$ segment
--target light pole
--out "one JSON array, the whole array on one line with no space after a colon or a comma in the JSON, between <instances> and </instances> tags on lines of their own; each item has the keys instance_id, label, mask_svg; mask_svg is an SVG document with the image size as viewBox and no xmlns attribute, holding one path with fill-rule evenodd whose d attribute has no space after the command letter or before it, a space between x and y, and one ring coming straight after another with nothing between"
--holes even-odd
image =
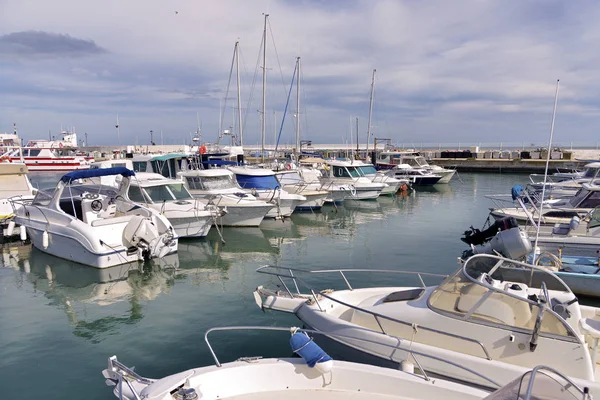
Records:
<instances>
[{"instance_id":1,"label":"light pole","mask_svg":"<svg viewBox=\"0 0 600 400\"><path fill-rule=\"evenodd\" d=\"M149 144L154 145L153 136L153 130L150 130L150 135L151 143Z\"/></svg>"}]
</instances>

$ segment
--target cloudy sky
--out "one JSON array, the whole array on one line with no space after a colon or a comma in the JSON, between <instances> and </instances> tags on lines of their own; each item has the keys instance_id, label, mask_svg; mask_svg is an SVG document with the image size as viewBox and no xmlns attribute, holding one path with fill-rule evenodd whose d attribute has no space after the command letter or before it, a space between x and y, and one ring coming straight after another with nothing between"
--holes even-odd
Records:
<instances>
[{"instance_id":1,"label":"cloudy sky","mask_svg":"<svg viewBox=\"0 0 600 400\"><path fill-rule=\"evenodd\" d=\"M272 142L281 120L297 55L302 58L301 123L302 138L323 144L350 141L351 120L359 116L361 142L365 141L372 70L377 68L372 129L374 137L390 137L394 143L544 142L548 135L557 78L561 81L555 135L556 141L596 143L600 109L600 3L593 1L524 1L520 0L478 1L324 0L171 0L26 0L0 0L0 131L11 131L14 121L25 139L44 138L72 125L80 135L87 131L90 144L117 144L116 117L118 113L122 143L149 143L151 129L157 143L162 129L164 144L189 142L199 116L205 141L216 141L235 42L240 41L245 145L260 143L261 71L257 66L263 26L263 12L270 13L267 46L267 142ZM281 143L294 142L294 113L289 112L282 132ZM232 92L223 115L224 128L234 124ZM291 109L295 109L295 95L292 91Z\"/></svg>"}]
</instances>

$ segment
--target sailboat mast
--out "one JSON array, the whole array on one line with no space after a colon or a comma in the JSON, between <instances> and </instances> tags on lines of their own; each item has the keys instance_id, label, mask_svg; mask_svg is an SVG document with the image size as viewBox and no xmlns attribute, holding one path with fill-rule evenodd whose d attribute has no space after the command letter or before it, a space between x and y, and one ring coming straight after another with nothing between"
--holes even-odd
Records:
<instances>
[{"instance_id":1,"label":"sailboat mast","mask_svg":"<svg viewBox=\"0 0 600 400\"><path fill-rule=\"evenodd\" d=\"M117 113L116 119L116 123L115 127L116 127L118 139L118 145L121 146L120 135L120 130L119 117Z\"/></svg>"},{"instance_id":2,"label":"sailboat mast","mask_svg":"<svg viewBox=\"0 0 600 400\"><path fill-rule=\"evenodd\" d=\"M297 72L297 76L296 78L297 82L296 114L296 149L297 157L301 156L300 155L300 57L297 57L297 63L296 68Z\"/></svg>"},{"instance_id":3,"label":"sailboat mast","mask_svg":"<svg viewBox=\"0 0 600 400\"><path fill-rule=\"evenodd\" d=\"M359 157L359 119L360 118L356 117L356 128L357 144L356 142L357 148L356 147L357 152L357 157Z\"/></svg>"},{"instance_id":4,"label":"sailboat mast","mask_svg":"<svg viewBox=\"0 0 600 400\"><path fill-rule=\"evenodd\" d=\"M243 135L242 120L241 97L240 79L239 60L239 40L235 44L236 71L237 79L237 98L238 118L239 140L240 146L243 146Z\"/></svg>"},{"instance_id":5,"label":"sailboat mast","mask_svg":"<svg viewBox=\"0 0 600 400\"><path fill-rule=\"evenodd\" d=\"M366 145L367 155L366 155L368 158L369 142L371 134L372 111L373 106L374 90L374 86L376 69L373 69L372 79L371 92L370 98L369 113L368 123L367 136L367 140Z\"/></svg>"},{"instance_id":6,"label":"sailboat mast","mask_svg":"<svg viewBox=\"0 0 600 400\"><path fill-rule=\"evenodd\" d=\"M264 155L265 147L266 117L266 73L267 69L266 62L267 32L267 21L269 14L264 14L263 46L263 64L262 87L262 110L261 133L261 160L264 164L265 159Z\"/></svg>"}]
</instances>

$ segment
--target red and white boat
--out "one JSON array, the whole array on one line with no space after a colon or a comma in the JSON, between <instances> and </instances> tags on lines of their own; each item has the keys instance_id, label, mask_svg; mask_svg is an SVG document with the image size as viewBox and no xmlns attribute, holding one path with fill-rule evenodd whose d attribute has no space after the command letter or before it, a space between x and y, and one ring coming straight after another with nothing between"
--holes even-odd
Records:
<instances>
[{"instance_id":1,"label":"red and white boat","mask_svg":"<svg viewBox=\"0 0 600 400\"><path fill-rule=\"evenodd\" d=\"M9 146L7 140L4 136L17 136L14 134L8 134L0 135L0 140L4 146L5 151L1 157L4 160L8 160L12 162L24 162L30 171L68 171L84 169L89 169L94 159L86 156L77 152L77 138L76 133L67 131L61 131L62 139L58 140L34 140L30 141L23 147ZM18 139L12 141L18 144Z\"/></svg>"}]
</instances>

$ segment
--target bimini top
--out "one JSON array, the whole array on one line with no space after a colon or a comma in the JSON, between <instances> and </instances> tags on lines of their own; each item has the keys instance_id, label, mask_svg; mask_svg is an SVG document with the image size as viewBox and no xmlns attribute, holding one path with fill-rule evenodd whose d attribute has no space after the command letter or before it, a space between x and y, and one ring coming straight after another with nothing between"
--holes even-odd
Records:
<instances>
[{"instance_id":1,"label":"bimini top","mask_svg":"<svg viewBox=\"0 0 600 400\"><path fill-rule=\"evenodd\" d=\"M69 183L74 180L81 179L96 177L116 175L121 175L127 177L134 176L135 172L131 170L124 167L113 167L111 168L100 168L96 169L82 170L74 171L64 175L60 180L64 183Z\"/></svg>"}]
</instances>

